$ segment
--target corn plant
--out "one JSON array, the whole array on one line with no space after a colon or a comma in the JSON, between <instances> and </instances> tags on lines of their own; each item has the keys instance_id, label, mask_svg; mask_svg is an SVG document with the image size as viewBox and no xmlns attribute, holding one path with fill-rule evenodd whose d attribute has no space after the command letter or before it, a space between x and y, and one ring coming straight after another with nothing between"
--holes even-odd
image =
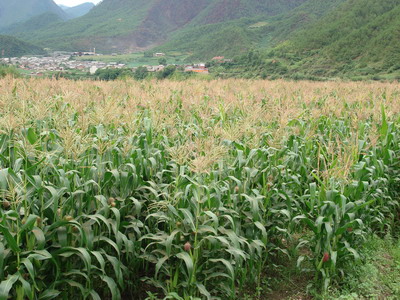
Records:
<instances>
[{"instance_id":1,"label":"corn plant","mask_svg":"<svg viewBox=\"0 0 400 300\"><path fill-rule=\"evenodd\" d=\"M362 259L358 251L368 233L385 234L395 230L399 215L400 147L399 89L395 84L338 83L334 84L298 82L291 88L284 82L217 81L213 82L109 82L29 81L7 78L0 81L4 88L0 94L0 259L0 299L159 299L236 299L249 286L262 288L263 273L275 265L280 255L292 260L299 251L298 267L315 275L315 282L323 289L342 278L344 261Z\"/></svg>"}]
</instances>

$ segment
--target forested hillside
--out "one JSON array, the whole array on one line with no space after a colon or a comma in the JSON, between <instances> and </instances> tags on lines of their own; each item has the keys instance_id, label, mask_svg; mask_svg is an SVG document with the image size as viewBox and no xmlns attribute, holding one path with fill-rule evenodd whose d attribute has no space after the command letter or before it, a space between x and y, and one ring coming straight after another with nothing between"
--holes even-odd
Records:
<instances>
[{"instance_id":1,"label":"forested hillside","mask_svg":"<svg viewBox=\"0 0 400 300\"><path fill-rule=\"evenodd\" d=\"M36 54L38 55L45 54L44 50L39 47L22 41L10 36L0 35L0 57L21 56L29 54Z\"/></svg>"},{"instance_id":2,"label":"forested hillside","mask_svg":"<svg viewBox=\"0 0 400 300\"><path fill-rule=\"evenodd\" d=\"M80 18L60 23L56 27L52 25L33 34L20 30L15 36L32 41L37 41L44 46L52 45L55 49L72 50L83 50L94 47L104 52L112 52L116 51L125 52L150 48L165 43L173 34L189 27L195 28L199 25L205 24L227 22L245 17L268 16L276 15L290 10L307 0L269 0L265 1L255 0L240 0L230 1L228 6L225 0L200 0L196 1L188 0L139 0L135 1L125 0L104 0L86 15ZM197 37L192 35L190 41L195 42Z\"/></svg>"},{"instance_id":3,"label":"forested hillside","mask_svg":"<svg viewBox=\"0 0 400 300\"><path fill-rule=\"evenodd\" d=\"M321 74L334 75L341 72L349 72L367 74L387 70L400 69L400 0L383 0L379 1L369 0L349 0L324 18L298 33L290 42L283 46L279 55L284 58L290 53L290 57L295 56L301 59L296 68L300 69L307 68L309 74L317 75Z\"/></svg>"},{"instance_id":4,"label":"forested hillside","mask_svg":"<svg viewBox=\"0 0 400 300\"><path fill-rule=\"evenodd\" d=\"M269 37L270 45L237 58L234 63L227 64L219 71L228 76L244 76L251 77L255 76L272 77L287 76L295 78L319 78L342 77L361 78L371 76L378 78L380 74L389 74L389 78L397 78L400 74L400 0L384 0L379 2L372 0L348 0L346 1L337 1L337 5L331 7L326 14L308 21L296 30L288 30L288 21L280 15L282 25L279 30L275 30L275 34ZM294 14L295 20L300 14ZM268 34L268 26L264 32ZM301 11L301 7L295 10Z\"/></svg>"},{"instance_id":5,"label":"forested hillside","mask_svg":"<svg viewBox=\"0 0 400 300\"><path fill-rule=\"evenodd\" d=\"M284 1L276 0L217 0L210 3L193 22L195 24L211 24L234 20L246 17L252 17L262 15L266 16L277 15L289 11L294 8L305 2L307 0L288 0Z\"/></svg>"},{"instance_id":6,"label":"forested hillside","mask_svg":"<svg viewBox=\"0 0 400 300\"><path fill-rule=\"evenodd\" d=\"M46 13L50 12L55 14L64 19L66 18L65 12L51 0L0 0L0 29L5 28L17 23L26 21L33 17Z\"/></svg>"},{"instance_id":7,"label":"forested hillside","mask_svg":"<svg viewBox=\"0 0 400 300\"><path fill-rule=\"evenodd\" d=\"M400 69L400 0L326 0L197 0L105 0L81 17L66 22L58 12L49 12L15 24L0 31L53 50L85 51L95 48L102 53L123 53L147 50L184 53L188 61L206 61L215 56L223 56L236 59L232 62L213 66L212 71L225 76L264 77L321 78L349 76L372 76L376 74L392 74L395 78ZM5 0L0 0L0 8L5 7ZM28 6L39 0L28 0ZM54 3L49 0L42 3Z\"/></svg>"},{"instance_id":8,"label":"forested hillside","mask_svg":"<svg viewBox=\"0 0 400 300\"><path fill-rule=\"evenodd\" d=\"M12 35L17 34L23 32L26 37L33 32L39 31L47 27L60 22L63 22L63 19L58 15L51 12L47 12L34 17L33 17L26 21L16 23L6 28L0 29L0 32L8 35Z\"/></svg>"},{"instance_id":9,"label":"forested hillside","mask_svg":"<svg viewBox=\"0 0 400 300\"><path fill-rule=\"evenodd\" d=\"M270 48L285 40L295 32L316 21L346 0L335 0L329 1L313 0L309 0L294 8L285 12L275 16L271 16L264 14L249 18L243 18L235 20L208 25L193 26L187 27L171 36L167 42L158 48L159 51L179 51L192 53L190 59L209 59L218 55L223 55L229 57L235 56L255 48Z\"/></svg>"},{"instance_id":10,"label":"forested hillside","mask_svg":"<svg viewBox=\"0 0 400 300\"><path fill-rule=\"evenodd\" d=\"M133 2L129 0L104 0L102 3L95 7L87 14L80 18L58 23L57 26L49 26L33 33L27 34L22 31L16 35L22 39L39 41L42 46L50 46L55 49L70 50L86 50L96 46L99 50L107 49L111 52L119 48L123 49L126 51L132 51L136 49L135 44L130 42L131 48L125 40L131 41L129 34L133 28L137 28L145 17L148 10L152 4L152 0L138 0ZM123 45L127 46L124 49Z\"/></svg>"}]
</instances>

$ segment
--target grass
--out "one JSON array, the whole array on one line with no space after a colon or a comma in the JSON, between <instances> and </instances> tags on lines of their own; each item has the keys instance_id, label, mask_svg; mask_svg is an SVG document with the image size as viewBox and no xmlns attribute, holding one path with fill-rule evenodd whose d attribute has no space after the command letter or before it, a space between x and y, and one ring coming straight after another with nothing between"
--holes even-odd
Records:
<instances>
[{"instance_id":1,"label":"grass","mask_svg":"<svg viewBox=\"0 0 400 300\"><path fill-rule=\"evenodd\" d=\"M364 251L365 261L361 264L356 266L349 265L348 270L348 274L345 279L343 285L337 289L333 289L327 299L346 299L350 300L361 299L397 299L400 295L400 283L398 279L400 278L400 244L399 240L394 240L390 237L383 239L375 237L368 240L363 250Z\"/></svg>"},{"instance_id":2,"label":"grass","mask_svg":"<svg viewBox=\"0 0 400 300\"><path fill-rule=\"evenodd\" d=\"M147 57L142 53L130 53L132 54L109 55L93 56L89 56L75 57L74 59L86 61L84 60L92 60L104 62L112 62L123 63L130 67L136 67L146 65L158 65L160 57ZM180 53L170 53L164 57L166 58L168 64L176 64L178 65L183 64L188 55Z\"/></svg>"},{"instance_id":3,"label":"grass","mask_svg":"<svg viewBox=\"0 0 400 300\"><path fill-rule=\"evenodd\" d=\"M270 23L266 22L257 22L257 23L250 25L249 28L258 28L266 26Z\"/></svg>"},{"instance_id":4,"label":"grass","mask_svg":"<svg viewBox=\"0 0 400 300\"><path fill-rule=\"evenodd\" d=\"M354 286L343 274L369 260L367 237L374 235L398 235L400 134L400 89L397 83L300 82L232 80L143 81L123 80L110 82L45 79L17 79L6 77L0 80L0 266L0 299L130 299L214 299L234 299L246 295L261 297L267 286L279 297L284 289L274 291L276 276L290 287L311 283L316 294L322 295L349 290ZM389 274L383 289L388 296L398 291ZM397 261L394 252L387 261Z\"/></svg>"},{"instance_id":5,"label":"grass","mask_svg":"<svg viewBox=\"0 0 400 300\"><path fill-rule=\"evenodd\" d=\"M369 238L360 250L364 259L355 265L352 261L347 265L341 282L333 286L327 291L321 294L315 287L315 283L311 277L300 273L296 265L296 259L281 261L278 269L272 273L264 275L264 288L257 291L251 289L241 297L248 300L259 299L284 299L288 300L301 299L347 300L370 299L397 299L400 295L400 283L398 279L400 276L400 241L389 235L385 237L374 236Z\"/></svg>"},{"instance_id":6,"label":"grass","mask_svg":"<svg viewBox=\"0 0 400 300\"><path fill-rule=\"evenodd\" d=\"M370 299L397 299L400 295L400 283L398 279L400 276L400 241L389 236L383 237L374 236L369 238L360 250L363 256L363 260L356 264L351 262L346 266L344 276L340 283L333 286L327 291L322 294L315 288L315 283L311 276L306 276L300 272L296 266L296 258L289 260L282 259L276 271L264 274L263 283L264 287L256 291L250 288L241 298L250 300L259 299L284 299L288 300L301 299L347 300Z\"/></svg>"}]
</instances>

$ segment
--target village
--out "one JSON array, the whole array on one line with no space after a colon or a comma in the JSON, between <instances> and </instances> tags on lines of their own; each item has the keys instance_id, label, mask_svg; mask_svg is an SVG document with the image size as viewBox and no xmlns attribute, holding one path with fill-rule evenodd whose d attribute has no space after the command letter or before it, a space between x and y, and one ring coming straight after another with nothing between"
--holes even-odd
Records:
<instances>
[{"instance_id":1,"label":"village","mask_svg":"<svg viewBox=\"0 0 400 300\"><path fill-rule=\"evenodd\" d=\"M110 61L108 62L97 60L95 58L103 55L92 52L73 52L69 53L65 52L55 52L50 56L29 56L6 58L0 58L0 63L13 65L20 69L25 70L28 76L41 76L46 73L57 72L62 72L74 70L89 73L92 75L96 74L96 70L107 69L113 69L128 68L128 64ZM174 65L184 72L190 72L208 74L209 71L205 63L198 63L194 64L188 64ZM163 64L151 65L144 65L141 67L146 67L148 72L161 72L170 64L164 63ZM153 56L159 58L165 57L166 53L154 53ZM214 57L212 61L227 61L222 57ZM137 67L131 67L132 71L136 71ZM116 59L117 60L117 54L112 54Z\"/></svg>"},{"instance_id":2,"label":"village","mask_svg":"<svg viewBox=\"0 0 400 300\"><path fill-rule=\"evenodd\" d=\"M105 63L105 62L89 60L77 60L73 59L75 53L55 53L50 57L44 56L29 56L6 58L2 58L0 62L6 64L11 64L22 70L30 71L29 75L34 76L40 76L47 72L60 72L70 70L78 70L88 72L94 74L98 69L113 68L123 68L127 65L114 62Z\"/></svg>"}]
</instances>

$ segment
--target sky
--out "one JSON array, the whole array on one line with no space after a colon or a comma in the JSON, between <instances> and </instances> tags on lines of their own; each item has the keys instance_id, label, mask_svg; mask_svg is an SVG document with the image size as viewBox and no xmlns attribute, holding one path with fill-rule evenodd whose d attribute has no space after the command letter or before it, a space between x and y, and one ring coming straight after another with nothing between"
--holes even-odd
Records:
<instances>
[{"instance_id":1,"label":"sky","mask_svg":"<svg viewBox=\"0 0 400 300\"><path fill-rule=\"evenodd\" d=\"M54 0L55 3L60 4L67 6L71 6L70 7L74 6L87 2L91 2L95 4L96 4L102 1L100 0Z\"/></svg>"}]
</instances>

